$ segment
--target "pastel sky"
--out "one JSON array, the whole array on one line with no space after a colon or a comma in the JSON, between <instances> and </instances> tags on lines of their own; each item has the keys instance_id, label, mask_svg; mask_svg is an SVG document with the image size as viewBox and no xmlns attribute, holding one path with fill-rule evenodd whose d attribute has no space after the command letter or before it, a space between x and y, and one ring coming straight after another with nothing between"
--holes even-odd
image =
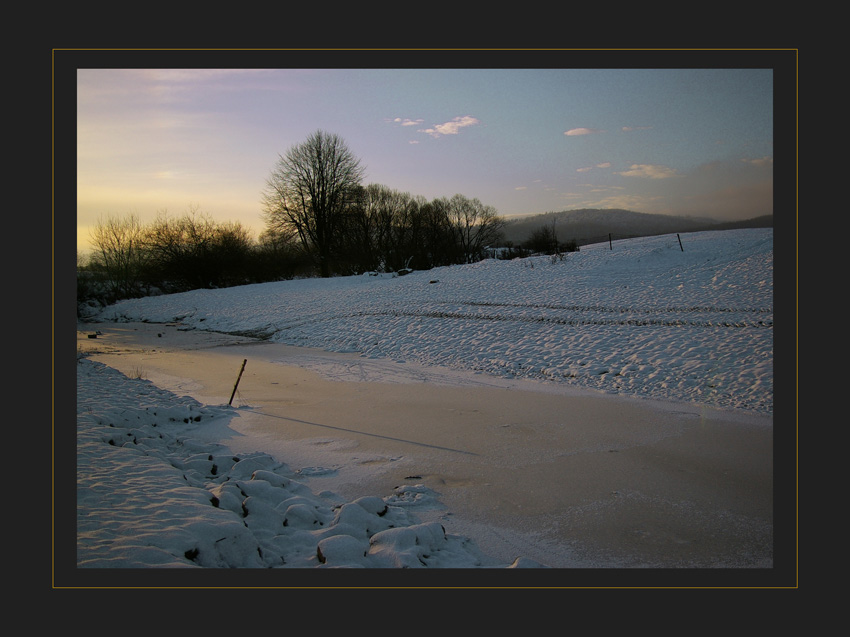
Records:
<instances>
[{"instance_id":1,"label":"pastel sky","mask_svg":"<svg viewBox=\"0 0 850 637\"><path fill-rule=\"evenodd\" d=\"M194 207L220 221L239 221L257 234L263 229L260 199L265 182L280 155L319 129L340 135L365 168L366 181L430 199L459 193L492 206L504 217L582 208L621 208L642 212L712 217L721 220L748 218L773 212L773 70L768 69L151 69L81 68L77 70L77 248L88 249L89 232L98 219L134 213L145 223L162 211L178 216Z\"/></svg>"}]
</instances>

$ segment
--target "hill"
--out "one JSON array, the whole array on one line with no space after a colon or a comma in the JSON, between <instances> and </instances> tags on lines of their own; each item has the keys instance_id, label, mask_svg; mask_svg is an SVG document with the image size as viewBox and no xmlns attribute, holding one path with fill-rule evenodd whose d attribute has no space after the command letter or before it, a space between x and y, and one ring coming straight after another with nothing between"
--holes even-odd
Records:
<instances>
[{"instance_id":1,"label":"hill","mask_svg":"<svg viewBox=\"0 0 850 637\"><path fill-rule=\"evenodd\" d=\"M574 239L581 245L607 240L609 233L616 239L685 232L740 228L773 227L773 217L769 216L737 222L722 223L712 219L644 213L618 209L581 209L576 210L546 213L507 220L503 230L504 241L519 245L529 239L532 233L542 227L554 227L559 241L570 241Z\"/></svg>"}]
</instances>

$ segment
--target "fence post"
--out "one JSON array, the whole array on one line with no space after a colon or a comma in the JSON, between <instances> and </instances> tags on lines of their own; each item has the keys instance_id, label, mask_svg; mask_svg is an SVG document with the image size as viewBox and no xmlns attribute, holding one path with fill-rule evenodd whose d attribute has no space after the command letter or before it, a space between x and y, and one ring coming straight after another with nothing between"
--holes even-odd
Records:
<instances>
[{"instance_id":1,"label":"fence post","mask_svg":"<svg viewBox=\"0 0 850 637\"><path fill-rule=\"evenodd\" d=\"M680 248L680 249L683 253L683 248L682 244L681 239L678 233L677 234L677 238L679 242Z\"/></svg>"},{"instance_id":2,"label":"fence post","mask_svg":"<svg viewBox=\"0 0 850 637\"><path fill-rule=\"evenodd\" d=\"M239 373L231 395L228 405L232 405L232 402L236 392L240 380L247 362L247 359L244 359Z\"/></svg>"},{"instance_id":3,"label":"fence post","mask_svg":"<svg viewBox=\"0 0 850 637\"><path fill-rule=\"evenodd\" d=\"M609 250L613 251L612 244L612 236L610 232L609 234Z\"/></svg>"}]
</instances>

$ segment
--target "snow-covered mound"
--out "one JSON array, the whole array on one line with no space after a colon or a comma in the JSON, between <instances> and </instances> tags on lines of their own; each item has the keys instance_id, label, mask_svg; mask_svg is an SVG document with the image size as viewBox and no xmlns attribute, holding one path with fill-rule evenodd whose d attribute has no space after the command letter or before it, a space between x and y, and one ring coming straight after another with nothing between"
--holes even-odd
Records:
<instances>
[{"instance_id":1,"label":"snow-covered mound","mask_svg":"<svg viewBox=\"0 0 850 637\"><path fill-rule=\"evenodd\" d=\"M401 485L388 497L368 496L347 503L332 493L313 494L288 467L262 451L236 456L203 433L233 418L237 410L226 406L208 406L160 389L147 380L133 379L99 363L81 357L78 362L77 418L77 565L81 568L431 568L540 567L537 563L522 557L512 564L502 564L482 554L471 540L446 533L438 522L418 523L416 509L434 505L433 494L421 484Z\"/></svg>"}]
</instances>

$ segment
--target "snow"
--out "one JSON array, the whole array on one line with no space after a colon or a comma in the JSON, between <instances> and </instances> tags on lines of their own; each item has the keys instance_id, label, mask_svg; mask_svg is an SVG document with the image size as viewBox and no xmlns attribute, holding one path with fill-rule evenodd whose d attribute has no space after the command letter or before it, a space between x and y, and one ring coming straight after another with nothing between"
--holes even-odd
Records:
<instances>
[{"instance_id":1,"label":"snow","mask_svg":"<svg viewBox=\"0 0 850 637\"><path fill-rule=\"evenodd\" d=\"M752 229L648 237L582 247L581 252L440 268L401 276L390 274L295 280L126 300L92 313L88 327L128 322L180 325L180 329L260 337L276 344L306 348L294 363L334 379L379 382L432 382L428 369L449 370L433 377L467 379L473 374L496 383L520 380L555 390L576 390L652 402L704 406L730 413L770 417L773 411L773 229ZM487 555L472 538L451 533L427 512L439 506L439 494L412 480L392 492L346 501L331 490L314 492L310 466L294 468L263 451L235 453L216 439L217 427L225 426L239 407L201 402L127 375L81 355L78 361L77 563L80 568L495 568L546 567L520 554L510 561ZM348 354L347 364L308 354L316 350Z\"/></svg>"},{"instance_id":2,"label":"snow","mask_svg":"<svg viewBox=\"0 0 850 637\"><path fill-rule=\"evenodd\" d=\"M231 417L231 406L209 406L155 387L150 381L132 379L104 365L81 358L78 373L78 471L77 494L78 520L78 564L81 568L202 567L288 568L317 567L338 568L475 567L493 563L465 538L447 535L439 523L418 523L413 513L432 504L428 489L414 485L399 486L389 497L363 497L347 503L327 491L316 495L297 478L310 472L294 471L265 452L237 454L209 439L209 430Z\"/></svg>"}]
</instances>

